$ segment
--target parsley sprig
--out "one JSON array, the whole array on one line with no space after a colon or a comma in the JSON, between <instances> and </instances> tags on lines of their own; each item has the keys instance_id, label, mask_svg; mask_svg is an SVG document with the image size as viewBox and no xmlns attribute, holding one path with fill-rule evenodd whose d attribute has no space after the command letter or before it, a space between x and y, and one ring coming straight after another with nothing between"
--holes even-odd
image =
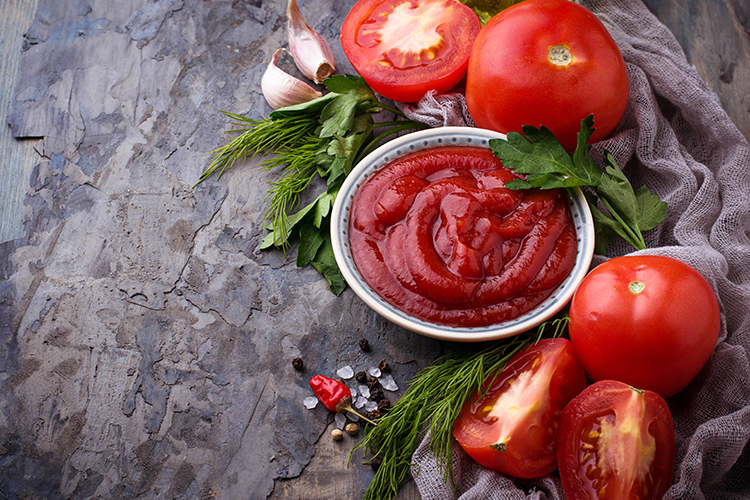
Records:
<instances>
[{"instance_id":1,"label":"parsley sprig","mask_svg":"<svg viewBox=\"0 0 750 500\"><path fill-rule=\"evenodd\" d=\"M268 233L261 242L260 249L276 247L286 251L294 239L299 241L296 263L299 267L311 265L325 277L332 291L338 295L347 287L335 261L330 238L330 212L343 180L358 162L390 136L407 130L426 128L424 124L408 120L402 112L381 102L361 77L350 75L334 75L323 82L329 93L312 101L275 110L266 118L254 119L237 114L224 112L236 128L229 132L240 134L223 146L209 153L214 155L210 164L200 177L198 183L217 173L217 178L237 163L258 156L265 156L260 165L261 169L280 171L280 176L270 184L266 200L269 204L266 215ZM299 207L303 195L317 177L326 180L326 189L306 206ZM374 116L386 110L395 115L396 120L376 122Z\"/></svg>"},{"instance_id":2,"label":"parsley sprig","mask_svg":"<svg viewBox=\"0 0 750 500\"><path fill-rule=\"evenodd\" d=\"M543 189L579 187L587 188L585 194L594 218L596 237L595 252L602 255L606 254L606 247L619 236L639 251L646 248L643 232L654 228L666 217L668 206L645 186L636 191L608 151L604 155L605 169L601 169L590 155L591 146L588 141L594 131L593 115L582 120L576 149L572 156L567 153L548 128L542 126L538 129L530 126L522 127L523 135L512 131L506 139L491 139L490 145L495 155L502 160L504 165L517 173L525 174L526 180L514 180L506 185L511 189L539 188ZM602 204L608 214L600 209L598 202Z\"/></svg>"}]
</instances>

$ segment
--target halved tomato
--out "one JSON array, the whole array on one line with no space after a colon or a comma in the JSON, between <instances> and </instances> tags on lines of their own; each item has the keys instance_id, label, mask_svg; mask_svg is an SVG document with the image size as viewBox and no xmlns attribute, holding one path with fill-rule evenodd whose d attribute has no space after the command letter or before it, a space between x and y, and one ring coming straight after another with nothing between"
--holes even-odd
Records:
<instances>
[{"instance_id":1,"label":"halved tomato","mask_svg":"<svg viewBox=\"0 0 750 500\"><path fill-rule=\"evenodd\" d=\"M356 70L374 91L389 99L402 102L416 102L428 91L434 89L441 93L448 91L461 81L466 72L472 44L481 27L480 21L474 12L457 0L360 0L352 8L343 22L340 39L344 53Z\"/></svg>"},{"instance_id":2,"label":"halved tomato","mask_svg":"<svg viewBox=\"0 0 750 500\"><path fill-rule=\"evenodd\" d=\"M565 409L560 420L558 435L558 456L561 480L568 500L640 499L644 500L660 500L671 484L675 451L675 432L672 417L666 402L655 392L636 389L619 381L605 380L592 384L571 401Z\"/></svg>"},{"instance_id":3,"label":"halved tomato","mask_svg":"<svg viewBox=\"0 0 750 500\"><path fill-rule=\"evenodd\" d=\"M476 461L487 468L520 478L533 478L552 472L557 466L557 454L556 439L559 418L566 404L584 389L586 382L584 370L571 343L565 338L543 340L522 351L512 358L496 377L490 379L486 388L467 402L454 425L454 436L463 449Z\"/></svg>"}]
</instances>

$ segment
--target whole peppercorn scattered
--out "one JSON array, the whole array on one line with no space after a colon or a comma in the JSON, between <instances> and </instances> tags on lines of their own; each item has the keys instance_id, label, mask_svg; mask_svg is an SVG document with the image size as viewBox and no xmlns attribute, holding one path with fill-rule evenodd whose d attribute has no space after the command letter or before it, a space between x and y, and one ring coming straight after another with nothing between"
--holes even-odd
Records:
<instances>
[{"instance_id":1,"label":"whole peppercorn scattered","mask_svg":"<svg viewBox=\"0 0 750 500\"><path fill-rule=\"evenodd\" d=\"M381 411L389 409L391 406L391 404L389 400L385 398L384 398L378 401L378 409Z\"/></svg>"},{"instance_id":2,"label":"whole peppercorn scattered","mask_svg":"<svg viewBox=\"0 0 750 500\"><path fill-rule=\"evenodd\" d=\"M355 373L355 379L361 384L366 384L368 379L366 372L362 371Z\"/></svg>"},{"instance_id":3,"label":"whole peppercorn scattered","mask_svg":"<svg viewBox=\"0 0 750 500\"><path fill-rule=\"evenodd\" d=\"M369 342L366 338L364 338L359 341L359 345L361 350L366 352L370 351L370 347Z\"/></svg>"},{"instance_id":4,"label":"whole peppercorn scattered","mask_svg":"<svg viewBox=\"0 0 750 500\"><path fill-rule=\"evenodd\" d=\"M335 441L340 441L343 437L343 432L339 429L333 429L331 433L332 439Z\"/></svg>"},{"instance_id":5,"label":"whole peppercorn scattered","mask_svg":"<svg viewBox=\"0 0 750 500\"><path fill-rule=\"evenodd\" d=\"M295 357L292 361L292 365L294 369L298 371L302 371L304 368L304 364L302 358L298 357Z\"/></svg>"},{"instance_id":6,"label":"whole peppercorn scattered","mask_svg":"<svg viewBox=\"0 0 750 500\"><path fill-rule=\"evenodd\" d=\"M359 432L359 428L357 424L355 423L350 423L345 426L345 430L348 434L353 436L357 434Z\"/></svg>"},{"instance_id":7,"label":"whole peppercorn scattered","mask_svg":"<svg viewBox=\"0 0 750 500\"><path fill-rule=\"evenodd\" d=\"M385 361L387 360L383 359L378 363L378 368L384 373L389 373L391 370L390 365Z\"/></svg>"},{"instance_id":8,"label":"whole peppercorn scattered","mask_svg":"<svg viewBox=\"0 0 750 500\"><path fill-rule=\"evenodd\" d=\"M382 415L379 409L374 409L368 413L368 417L372 420L375 420L381 417Z\"/></svg>"},{"instance_id":9,"label":"whole peppercorn scattered","mask_svg":"<svg viewBox=\"0 0 750 500\"><path fill-rule=\"evenodd\" d=\"M380 388L374 388L376 389L371 389L370 394L370 399L374 401L378 402L384 399L385 395L382 389Z\"/></svg>"},{"instance_id":10,"label":"whole peppercorn scattered","mask_svg":"<svg viewBox=\"0 0 750 500\"><path fill-rule=\"evenodd\" d=\"M372 376L370 376L367 381L366 384L371 391L380 387L381 387L381 385L379 381L376 377Z\"/></svg>"},{"instance_id":11,"label":"whole peppercorn scattered","mask_svg":"<svg viewBox=\"0 0 750 500\"><path fill-rule=\"evenodd\" d=\"M379 456L375 456L370 462L370 464L373 469L376 470L382 465L382 458Z\"/></svg>"}]
</instances>

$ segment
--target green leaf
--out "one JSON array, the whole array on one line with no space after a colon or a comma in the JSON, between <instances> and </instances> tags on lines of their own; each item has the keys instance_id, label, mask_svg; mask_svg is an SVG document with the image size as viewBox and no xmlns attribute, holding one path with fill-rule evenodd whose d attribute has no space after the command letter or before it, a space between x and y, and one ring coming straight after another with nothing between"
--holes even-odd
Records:
<instances>
[{"instance_id":1,"label":"green leaf","mask_svg":"<svg viewBox=\"0 0 750 500\"><path fill-rule=\"evenodd\" d=\"M523 129L523 135L515 132L508 133L507 140L501 139L493 139L488 142L496 157L502 160L503 164L517 173L526 174L526 182L513 181L506 186L513 189L522 189L530 187L538 187L544 189L579 186L589 186L598 184L601 176L601 170L592 162L580 162L576 163L560 144L549 129L543 126L538 129L526 125ZM592 163L595 168L591 169Z\"/></svg>"},{"instance_id":2,"label":"green leaf","mask_svg":"<svg viewBox=\"0 0 750 500\"><path fill-rule=\"evenodd\" d=\"M630 226L638 226L638 205L634 191L628 179L619 167L618 167L609 153L605 151L606 171L606 175L602 176L601 183L596 190L598 196L608 203L621 218Z\"/></svg>"},{"instance_id":3,"label":"green leaf","mask_svg":"<svg viewBox=\"0 0 750 500\"><path fill-rule=\"evenodd\" d=\"M636 191L636 197L638 204L638 218L641 231L648 231L658 226L665 218L668 212L668 204L660 200L658 196L650 191L646 186L643 186Z\"/></svg>"},{"instance_id":4,"label":"green leaf","mask_svg":"<svg viewBox=\"0 0 750 500\"><path fill-rule=\"evenodd\" d=\"M330 288L334 294L339 295L346 289L346 283L335 260L332 246L330 236L326 236L323 243L319 249L315 259L311 263L319 273L323 275L329 284Z\"/></svg>"},{"instance_id":5,"label":"green leaf","mask_svg":"<svg viewBox=\"0 0 750 500\"><path fill-rule=\"evenodd\" d=\"M315 207L317 199L304 207L287 218L285 227L281 228L272 222L265 227L272 232L263 238L260 247L261 251L273 246L278 247L283 247L287 245L295 227L303 221L307 215L311 213Z\"/></svg>"},{"instance_id":6,"label":"green leaf","mask_svg":"<svg viewBox=\"0 0 750 500\"><path fill-rule=\"evenodd\" d=\"M270 113L269 117L274 120L291 116L306 115L319 115L326 105L337 98L339 94L333 93L328 93L323 96L304 103L293 105L275 110Z\"/></svg>"},{"instance_id":7,"label":"green leaf","mask_svg":"<svg viewBox=\"0 0 750 500\"><path fill-rule=\"evenodd\" d=\"M628 239L621 226L617 221L609 217L599 210L597 206L597 199L595 195L586 192L586 197L589 203L594 222L595 236L595 245L594 252L599 255L607 255L607 248L611 242L619 238Z\"/></svg>"},{"instance_id":8,"label":"green leaf","mask_svg":"<svg viewBox=\"0 0 750 500\"><path fill-rule=\"evenodd\" d=\"M377 99L374 93L362 77L355 75L334 75L326 79L322 82L330 92L334 92L340 94L350 94L357 95L360 101L371 99Z\"/></svg>"},{"instance_id":9,"label":"green leaf","mask_svg":"<svg viewBox=\"0 0 750 500\"><path fill-rule=\"evenodd\" d=\"M302 267L306 266L312 262L318 252L319 248L323 245L324 241L320 228L315 226L313 223L308 223L300 226L300 244L297 250L297 266Z\"/></svg>"},{"instance_id":10,"label":"green leaf","mask_svg":"<svg viewBox=\"0 0 750 500\"><path fill-rule=\"evenodd\" d=\"M472 9L478 16L482 25L486 24L491 18L502 10L521 1L522 0L461 0L463 4Z\"/></svg>"},{"instance_id":11,"label":"green leaf","mask_svg":"<svg viewBox=\"0 0 750 500\"><path fill-rule=\"evenodd\" d=\"M334 203L342 182L339 182L335 185L329 187L326 191L320 195L316 201L313 222L317 228L321 228L324 219L329 215Z\"/></svg>"}]
</instances>

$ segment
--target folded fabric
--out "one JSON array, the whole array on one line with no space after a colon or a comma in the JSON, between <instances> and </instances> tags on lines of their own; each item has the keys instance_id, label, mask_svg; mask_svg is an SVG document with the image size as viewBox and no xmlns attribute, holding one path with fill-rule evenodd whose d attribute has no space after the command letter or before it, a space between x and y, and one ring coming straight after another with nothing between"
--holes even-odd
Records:
<instances>
[{"instance_id":1,"label":"folded fabric","mask_svg":"<svg viewBox=\"0 0 750 500\"><path fill-rule=\"evenodd\" d=\"M638 0L582 0L582 4L595 13L607 27L623 53L630 77L630 97L625 116L610 138L594 145L592 155L599 161L608 150L635 186L646 185L669 204L669 212L662 225L646 234L648 250L640 252L675 257L695 267L715 289L722 309L722 330L713 356L694 382L667 401L675 422L677 445L674 479L664 499L707 499L750 498L750 304L750 146L723 109L717 97L687 61L684 52L670 31ZM423 500L552 499L565 498L557 473L534 480L516 480L477 466L454 442L453 452L454 484L445 484L443 472L429 452L429 434L414 453L413 475ZM460 92L444 96L428 95L417 105L403 108L407 115L431 125L473 125ZM624 244L611 244L608 257L624 255L633 249Z\"/></svg>"}]
</instances>

